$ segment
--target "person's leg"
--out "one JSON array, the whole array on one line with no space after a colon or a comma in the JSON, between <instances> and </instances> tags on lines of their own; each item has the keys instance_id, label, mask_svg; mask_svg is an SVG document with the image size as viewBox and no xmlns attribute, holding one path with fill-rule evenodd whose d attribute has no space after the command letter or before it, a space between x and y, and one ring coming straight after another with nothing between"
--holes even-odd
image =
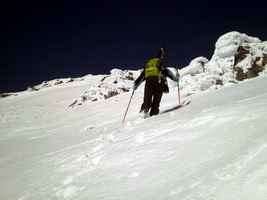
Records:
<instances>
[{"instance_id":1,"label":"person's leg","mask_svg":"<svg viewBox=\"0 0 267 200\"><path fill-rule=\"evenodd\" d=\"M160 83L158 83L158 84L155 88L153 99L151 107L150 116L157 115L159 112L159 108L163 93L164 88L164 84Z\"/></svg>"},{"instance_id":2,"label":"person's leg","mask_svg":"<svg viewBox=\"0 0 267 200\"><path fill-rule=\"evenodd\" d=\"M141 111L146 110L144 111L148 112L152 105L152 100L154 93L153 79L152 78L148 78L146 81L144 92L144 96L143 103L141 107Z\"/></svg>"}]
</instances>

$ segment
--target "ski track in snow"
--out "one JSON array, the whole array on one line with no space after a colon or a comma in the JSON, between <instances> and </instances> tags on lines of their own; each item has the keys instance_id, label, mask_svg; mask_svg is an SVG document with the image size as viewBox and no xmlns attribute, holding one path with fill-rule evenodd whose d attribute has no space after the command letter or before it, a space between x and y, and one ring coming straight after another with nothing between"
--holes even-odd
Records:
<instances>
[{"instance_id":1,"label":"ski track in snow","mask_svg":"<svg viewBox=\"0 0 267 200\"><path fill-rule=\"evenodd\" d=\"M174 90L162 100L162 114L144 120L138 117L138 112L142 92L136 94L126 120L125 124L120 124L124 107L128 100L128 94L115 97L102 103L89 103L83 107L65 110L61 104L46 107L38 106L32 108L16 106L3 109L1 120L1 163L0 172L5 181L5 185L1 181L1 199L17 199L21 200L34 199L66 200L73 199L169 199L192 200L251 200L252 191L262 199L266 198L267 179L266 175L267 167L267 136L262 131L267 130L265 125L267 113L267 91L263 89L261 93L249 94L241 93L250 82L238 85L241 95L231 99L227 98L238 91L234 86L225 88L212 93L205 93L193 96L183 97L190 104L175 110L175 103L164 106L164 102L174 102L176 95ZM260 88L260 84L265 83L266 79L261 78L250 83ZM19 145L13 150L9 145L13 140ZM9 179L17 173L20 179ZM84 110L91 110L87 114ZM24 187L18 188L22 183ZM14 195L9 192L16 191Z\"/></svg>"}]
</instances>

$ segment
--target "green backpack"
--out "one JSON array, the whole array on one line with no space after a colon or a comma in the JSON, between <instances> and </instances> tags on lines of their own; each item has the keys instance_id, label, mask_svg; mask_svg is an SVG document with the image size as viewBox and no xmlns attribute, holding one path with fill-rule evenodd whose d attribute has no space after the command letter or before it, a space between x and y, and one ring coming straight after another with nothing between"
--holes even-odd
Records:
<instances>
[{"instance_id":1,"label":"green backpack","mask_svg":"<svg viewBox=\"0 0 267 200\"><path fill-rule=\"evenodd\" d=\"M154 58L150 60L149 60L145 68L145 78L147 78L151 76L159 76L159 69L160 59L158 58Z\"/></svg>"}]
</instances>

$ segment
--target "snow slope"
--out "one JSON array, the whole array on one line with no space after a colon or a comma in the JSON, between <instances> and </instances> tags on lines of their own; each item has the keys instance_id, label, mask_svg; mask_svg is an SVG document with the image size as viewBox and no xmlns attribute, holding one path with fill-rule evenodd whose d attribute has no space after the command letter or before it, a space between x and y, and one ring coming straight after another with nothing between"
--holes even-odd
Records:
<instances>
[{"instance_id":1,"label":"snow slope","mask_svg":"<svg viewBox=\"0 0 267 200\"><path fill-rule=\"evenodd\" d=\"M197 200L262 200L267 199L267 124L267 77L261 77L238 84L234 84L224 87L219 90L187 96L182 92L182 98L185 106L177 110L177 88L172 85L169 94L163 96L160 115L144 120L137 117L143 94L142 85L135 93L125 124L120 124L130 96L128 92L103 101L89 102L73 108L68 107L71 102L103 77L92 76L86 81L64 86L52 87L35 92L24 92L17 96L1 99L0 104L1 115L0 144L0 199L11 200L35 200L39 199L60 200L80 199L105 200L113 199L120 200L145 199L158 200L162 199Z\"/></svg>"},{"instance_id":2,"label":"snow slope","mask_svg":"<svg viewBox=\"0 0 267 200\"><path fill-rule=\"evenodd\" d=\"M163 96L160 115L145 119L139 118L138 113L142 102L144 83L135 93L125 123L121 123L124 113L129 101L134 80L140 72L136 71L124 71L117 69L112 70L110 75L90 75L75 79L70 78L46 81L37 86L29 87L27 92L0 94L0 199L9 200L128 200L267 200L267 70L267 43L238 32L230 32L219 38L215 45L215 52L210 61L203 57L196 58L186 67L181 70L181 79L180 83L183 107L178 109L177 87L176 83L169 81L170 93ZM238 73L242 80L251 77L259 77L241 82L236 79Z\"/></svg>"}]
</instances>

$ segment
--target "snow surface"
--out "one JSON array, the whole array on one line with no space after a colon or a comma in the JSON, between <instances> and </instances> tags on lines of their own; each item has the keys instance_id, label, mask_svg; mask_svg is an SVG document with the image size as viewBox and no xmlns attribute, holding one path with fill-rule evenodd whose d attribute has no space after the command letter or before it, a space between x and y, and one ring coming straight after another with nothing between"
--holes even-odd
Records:
<instances>
[{"instance_id":1,"label":"snow surface","mask_svg":"<svg viewBox=\"0 0 267 200\"><path fill-rule=\"evenodd\" d=\"M160 115L145 119L140 119L138 114L143 98L143 83L135 93L124 124L121 123L132 92L125 92L132 87L133 82L129 76L137 77L140 72L132 71L112 70L111 75L90 75L76 79L57 79L32 87L27 91L21 92L0 100L0 199L7 200L108 200L112 199L123 200L267 200L267 83L266 68L257 78L234 84L233 63L233 55L226 50L234 41L251 46L253 51L259 56L267 50L266 43L236 32L231 32L219 38L216 44L215 54L211 60L201 57L194 59L188 66L181 70L181 98L184 106L178 109L177 84L169 80L170 93L163 96ZM104 98L110 91L120 94L109 98ZM222 44L229 42L229 37L232 42L227 45Z\"/></svg>"}]
</instances>

